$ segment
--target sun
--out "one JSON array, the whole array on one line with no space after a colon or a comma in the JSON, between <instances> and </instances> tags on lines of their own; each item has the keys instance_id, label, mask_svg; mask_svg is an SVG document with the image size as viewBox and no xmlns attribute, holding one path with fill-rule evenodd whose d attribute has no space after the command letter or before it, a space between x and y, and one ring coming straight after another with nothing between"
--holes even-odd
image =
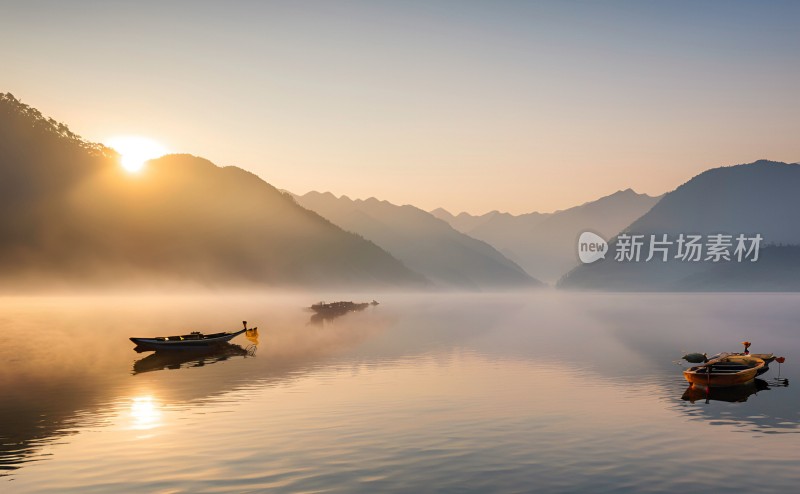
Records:
<instances>
[{"instance_id":1,"label":"sun","mask_svg":"<svg viewBox=\"0 0 800 494\"><path fill-rule=\"evenodd\" d=\"M146 161L162 156L167 153L166 148L156 141L147 137L135 136L117 136L107 140L105 144L119 153L121 157L120 162L121 166L127 171L131 173L136 173L142 170Z\"/></svg>"}]
</instances>

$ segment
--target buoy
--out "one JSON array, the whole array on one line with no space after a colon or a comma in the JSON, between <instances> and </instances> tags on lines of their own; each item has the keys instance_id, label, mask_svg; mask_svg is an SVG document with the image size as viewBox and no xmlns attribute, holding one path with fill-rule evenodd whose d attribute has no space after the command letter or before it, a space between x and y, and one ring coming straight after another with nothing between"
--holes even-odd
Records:
<instances>
[{"instance_id":1,"label":"buoy","mask_svg":"<svg viewBox=\"0 0 800 494\"><path fill-rule=\"evenodd\" d=\"M779 365L779 369L777 378L780 379L781 371L781 364L785 362L785 357L777 357L775 360L777 361Z\"/></svg>"}]
</instances>

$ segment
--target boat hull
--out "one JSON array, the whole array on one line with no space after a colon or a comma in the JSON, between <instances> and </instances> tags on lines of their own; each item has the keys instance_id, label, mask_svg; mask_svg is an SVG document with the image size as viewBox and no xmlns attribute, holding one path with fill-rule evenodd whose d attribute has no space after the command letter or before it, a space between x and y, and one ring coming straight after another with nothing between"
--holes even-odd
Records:
<instances>
[{"instance_id":1,"label":"boat hull","mask_svg":"<svg viewBox=\"0 0 800 494\"><path fill-rule=\"evenodd\" d=\"M751 371L745 371L732 375L697 374L684 371L684 376L687 381L695 385L710 387L730 387L745 384L753 381L757 374L755 369Z\"/></svg>"},{"instance_id":2,"label":"boat hull","mask_svg":"<svg viewBox=\"0 0 800 494\"><path fill-rule=\"evenodd\" d=\"M765 365L764 361L758 358L731 356L720 360L716 362L690 368L683 372L685 379L694 385L706 387L729 387L741 385L751 382ZM739 370L731 370L729 366L748 366Z\"/></svg>"},{"instance_id":3,"label":"boat hull","mask_svg":"<svg viewBox=\"0 0 800 494\"><path fill-rule=\"evenodd\" d=\"M237 336L245 332L245 329L232 333L224 333L210 337L205 337L194 339L189 338L176 340L170 339L179 337L159 338L147 338L131 337L130 340L137 345L136 350L141 351L189 350L194 349L204 349L225 343Z\"/></svg>"}]
</instances>

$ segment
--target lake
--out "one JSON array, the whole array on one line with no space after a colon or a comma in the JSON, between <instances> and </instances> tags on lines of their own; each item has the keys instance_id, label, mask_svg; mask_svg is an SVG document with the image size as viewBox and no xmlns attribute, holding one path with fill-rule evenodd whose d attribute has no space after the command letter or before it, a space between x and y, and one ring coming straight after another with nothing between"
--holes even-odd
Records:
<instances>
[{"instance_id":1,"label":"lake","mask_svg":"<svg viewBox=\"0 0 800 494\"><path fill-rule=\"evenodd\" d=\"M161 296L4 297L0 301L0 489L5 492L450 492L688 492L732 486L764 492L793 492L800 481L800 397L795 386L800 368L800 294L603 294L544 292L497 295L375 295L382 304L332 319L316 320L303 307L321 299L369 301L373 295L292 294L244 294ZM686 352L739 351L744 340L753 341L752 352L786 355L779 374L793 385L781 386L776 362L755 386L730 391L688 392L678 360ZM164 357L135 352L128 337L239 329L243 319L259 328L257 343L240 335L220 354Z\"/></svg>"}]
</instances>

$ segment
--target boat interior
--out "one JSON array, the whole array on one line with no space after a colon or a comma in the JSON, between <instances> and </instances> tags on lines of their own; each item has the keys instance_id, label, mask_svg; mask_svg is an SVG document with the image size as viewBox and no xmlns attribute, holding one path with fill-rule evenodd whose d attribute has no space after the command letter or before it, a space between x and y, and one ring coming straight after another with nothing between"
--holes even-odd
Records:
<instances>
[{"instance_id":1,"label":"boat interior","mask_svg":"<svg viewBox=\"0 0 800 494\"><path fill-rule=\"evenodd\" d=\"M740 358L742 359L726 360L708 365L698 366L691 369L690 370L696 373L705 374L709 373L716 374L724 374L728 373L733 374L747 370L757 366L759 364L759 360L750 358Z\"/></svg>"},{"instance_id":2,"label":"boat interior","mask_svg":"<svg viewBox=\"0 0 800 494\"><path fill-rule=\"evenodd\" d=\"M175 341L196 340L216 338L225 336L231 334L224 332L219 333L204 335L198 332L199 333L192 333L188 335L173 336L163 337L158 337L154 339L161 341Z\"/></svg>"}]
</instances>

